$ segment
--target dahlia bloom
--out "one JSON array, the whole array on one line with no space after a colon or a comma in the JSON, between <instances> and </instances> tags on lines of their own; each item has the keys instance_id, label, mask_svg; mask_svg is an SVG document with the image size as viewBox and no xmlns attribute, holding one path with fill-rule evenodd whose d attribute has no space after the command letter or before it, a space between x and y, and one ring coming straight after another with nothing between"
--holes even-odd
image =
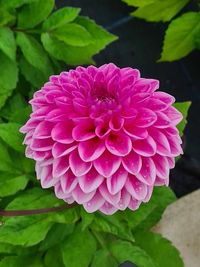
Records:
<instances>
[{"instance_id":1,"label":"dahlia bloom","mask_svg":"<svg viewBox=\"0 0 200 267\"><path fill-rule=\"evenodd\" d=\"M69 203L76 202L83 205L86 211L91 212L98 210L106 214L112 214L118 210L130 209L135 211L142 202L146 202L150 199L154 186L168 185L169 179L169 170L174 167L175 157L182 153L181 142L176 125L182 120L182 114L171 105L175 100L172 96L164 92L156 91L160 86L157 80L141 78L138 70L127 67L121 69L113 64L107 64L98 68L93 66L81 67L50 77L49 81L40 90L35 93L33 98L30 102L32 106L32 114L26 124L21 128L21 132L26 134L24 141L26 148L26 156L36 161L36 174L43 188L54 187L56 196Z\"/></svg>"}]
</instances>

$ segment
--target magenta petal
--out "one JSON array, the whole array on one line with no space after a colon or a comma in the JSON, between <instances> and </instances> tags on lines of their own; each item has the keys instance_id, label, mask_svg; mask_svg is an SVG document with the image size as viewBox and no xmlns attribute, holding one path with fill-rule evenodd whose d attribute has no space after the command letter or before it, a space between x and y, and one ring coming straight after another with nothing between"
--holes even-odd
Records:
<instances>
[{"instance_id":1,"label":"magenta petal","mask_svg":"<svg viewBox=\"0 0 200 267\"><path fill-rule=\"evenodd\" d=\"M54 158L58 158L66 155L73 151L73 150L77 148L77 144L75 142L74 146L73 144L67 144L55 143L52 148L52 154Z\"/></svg>"},{"instance_id":2,"label":"magenta petal","mask_svg":"<svg viewBox=\"0 0 200 267\"><path fill-rule=\"evenodd\" d=\"M93 168L86 174L78 177L78 179L79 185L83 192L85 193L89 193L97 189L101 184L105 178L101 175Z\"/></svg>"},{"instance_id":3,"label":"magenta petal","mask_svg":"<svg viewBox=\"0 0 200 267\"><path fill-rule=\"evenodd\" d=\"M95 137L95 128L91 120L84 120L84 121L79 123L73 130L72 135L74 139L74 140L79 141L85 141L90 139L94 137Z\"/></svg>"},{"instance_id":4,"label":"magenta petal","mask_svg":"<svg viewBox=\"0 0 200 267\"><path fill-rule=\"evenodd\" d=\"M121 195L121 191L117 192L119 193L114 194L110 194L110 192L109 192L105 181L104 183L100 185L99 190L99 191L104 199L109 202L109 203L114 205L118 203L120 201Z\"/></svg>"},{"instance_id":5,"label":"magenta petal","mask_svg":"<svg viewBox=\"0 0 200 267\"><path fill-rule=\"evenodd\" d=\"M107 151L105 151L99 158L94 161L94 166L99 173L105 177L109 177L113 175L118 169L121 163L121 158L114 155Z\"/></svg>"},{"instance_id":6,"label":"magenta petal","mask_svg":"<svg viewBox=\"0 0 200 267\"><path fill-rule=\"evenodd\" d=\"M72 152L71 151L69 158L69 164L71 169L75 176L81 176L86 174L87 173L88 173L92 166L92 163L86 162L85 162L81 159L77 150L76 150Z\"/></svg>"},{"instance_id":7,"label":"magenta petal","mask_svg":"<svg viewBox=\"0 0 200 267\"><path fill-rule=\"evenodd\" d=\"M153 185L156 177L156 170L155 165L152 159L150 158L143 157L142 160L142 167L139 173L137 175L136 173L136 178L147 185Z\"/></svg>"},{"instance_id":8,"label":"magenta petal","mask_svg":"<svg viewBox=\"0 0 200 267\"><path fill-rule=\"evenodd\" d=\"M168 108L165 112L165 113L175 126L176 125L181 122L182 118L183 120L183 115L178 110L172 106Z\"/></svg>"},{"instance_id":9,"label":"magenta petal","mask_svg":"<svg viewBox=\"0 0 200 267\"><path fill-rule=\"evenodd\" d=\"M171 154L170 147L168 140L168 139L165 134L160 131L156 130L157 131L152 131L151 134L152 137L156 143L157 149L157 153L164 156L169 156Z\"/></svg>"},{"instance_id":10,"label":"magenta petal","mask_svg":"<svg viewBox=\"0 0 200 267\"><path fill-rule=\"evenodd\" d=\"M110 153L111 153L118 156L124 156L128 154L131 150L132 148L132 144L131 140L127 135L120 133L116 133L114 134L110 134L107 138L105 142L106 147Z\"/></svg>"},{"instance_id":11,"label":"magenta petal","mask_svg":"<svg viewBox=\"0 0 200 267\"><path fill-rule=\"evenodd\" d=\"M128 208L134 211L138 209L141 203L142 202L136 199L132 198L131 199L129 203Z\"/></svg>"},{"instance_id":12,"label":"magenta petal","mask_svg":"<svg viewBox=\"0 0 200 267\"><path fill-rule=\"evenodd\" d=\"M134 176L129 174L128 178L125 185L127 190L133 198L137 199L138 200L143 200L147 194L147 185L140 181Z\"/></svg>"},{"instance_id":13,"label":"magenta petal","mask_svg":"<svg viewBox=\"0 0 200 267\"><path fill-rule=\"evenodd\" d=\"M152 111L148 109L144 108L141 108L140 110L139 108L138 115L135 120L134 123L137 127L140 127L145 128L150 126L154 124L157 119L157 118L156 114Z\"/></svg>"},{"instance_id":14,"label":"magenta petal","mask_svg":"<svg viewBox=\"0 0 200 267\"><path fill-rule=\"evenodd\" d=\"M130 173L134 175L135 174L139 172L141 168L142 164L142 160L140 155L139 155L135 152L132 150L128 155L122 158L122 162L125 169Z\"/></svg>"},{"instance_id":15,"label":"magenta petal","mask_svg":"<svg viewBox=\"0 0 200 267\"><path fill-rule=\"evenodd\" d=\"M107 215L111 215L115 213L117 210L117 208L108 202L105 202L101 207L99 210L103 213Z\"/></svg>"},{"instance_id":16,"label":"magenta petal","mask_svg":"<svg viewBox=\"0 0 200 267\"><path fill-rule=\"evenodd\" d=\"M156 113L157 115L157 119L154 125L155 127L159 128L163 129L161 128L166 128L170 126L170 122L171 123L169 119L164 113L165 112L158 112Z\"/></svg>"},{"instance_id":17,"label":"magenta petal","mask_svg":"<svg viewBox=\"0 0 200 267\"><path fill-rule=\"evenodd\" d=\"M131 137L133 137L137 139L143 139L147 137L148 133L146 129L137 127L133 125L133 122L130 122L124 125L124 132L130 136Z\"/></svg>"},{"instance_id":18,"label":"magenta petal","mask_svg":"<svg viewBox=\"0 0 200 267\"><path fill-rule=\"evenodd\" d=\"M32 150L41 151L47 151L52 149L53 143L52 139L48 138L50 139L32 139L32 141L30 147Z\"/></svg>"},{"instance_id":19,"label":"magenta petal","mask_svg":"<svg viewBox=\"0 0 200 267\"><path fill-rule=\"evenodd\" d=\"M113 195L118 193L124 186L125 185L128 174L126 170L124 170L124 168L120 166L118 170L112 176L107 178L106 180L108 191Z\"/></svg>"},{"instance_id":20,"label":"magenta petal","mask_svg":"<svg viewBox=\"0 0 200 267\"><path fill-rule=\"evenodd\" d=\"M97 138L93 138L93 139L85 141L79 143L78 149L81 159L85 161L86 162L92 161L98 158L102 155L105 150L105 146L103 141L102 141Z\"/></svg>"},{"instance_id":21,"label":"magenta petal","mask_svg":"<svg viewBox=\"0 0 200 267\"><path fill-rule=\"evenodd\" d=\"M52 177L52 166L45 166L41 168L41 170L40 174L37 174L41 182L42 187L44 188L48 188L53 186L58 182L59 178Z\"/></svg>"},{"instance_id":22,"label":"magenta petal","mask_svg":"<svg viewBox=\"0 0 200 267\"><path fill-rule=\"evenodd\" d=\"M158 99L167 104L167 105L171 105L175 102L175 98L172 96L164 92L162 92L156 91L158 92L154 92L153 97L154 95L154 98Z\"/></svg>"},{"instance_id":23,"label":"magenta petal","mask_svg":"<svg viewBox=\"0 0 200 267\"><path fill-rule=\"evenodd\" d=\"M124 187L121 192L121 197L120 201L114 206L116 207L120 210L125 210L128 206L130 202L131 198L131 196Z\"/></svg>"},{"instance_id":24,"label":"magenta petal","mask_svg":"<svg viewBox=\"0 0 200 267\"><path fill-rule=\"evenodd\" d=\"M105 200L98 191L97 191L93 197L93 198L88 201L88 202L83 204L84 207L87 212L91 213L96 211L102 207L105 202Z\"/></svg>"},{"instance_id":25,"label":"magenta petal","mask_svg":"<svg viewBox=\"0 0 200 267\"><path fill-rule=\"evenodd\" d=\"M63 156L65 157L59 157L61 158L54 159L53 166L53 177L58 177L64 175L69 168L69 160L68 156Z\"/></svg>"},{"instance_id":26,"label":"magenta petal","mask_svg":"<svg viewBox=\"0 0 200 267\"><path fill-rule=\"evenodd\" d=\"M57 123L53 129L51 135L52 135L52 139L58 142L65 144L69 144L73 142L72 133L73 125L72 121L67 121L65 122Z\"/></svg>"},{"instance_id":27,"label":"magenta petal","mask_svg":"<svg viewBox=\"0 0 200 267\"><path fill-rule=\"evenodd\" d=\"M153 159L156 169L157 176L159 176L160 178L167 179L165 178L169 177L169 164L167 158L163 156L161 156L157 154L151 159Z\"/></svg>"},{"instance_id":28,"label":"magenta petal","mask_svg":"<svg viewBox=\"0 0 200 267\"><path fill-rule=\"evenodd\" d=\"M148 136L146 139L134 141L133 144L133 150L137 153L142 156L153 156L156 152L156 144L152 137Z\"/></svg>"},{"instance_id":29,"label":"magenta petal","mask_svg":"<svg viewBox=\"0 0 200 267\"><path fill-rule=\"evenodd\" d=\"M75 178L75 175L70 171L72 170L68 170L65 174L60 177L60 182L62 189L65 194L68 194L72 192L75 188L78 183L78 180L76 176Z\"/></svg>"},{"instance_id":30,"label":"magenta petal","mask_svg":"<svg viewBox=\"0 0 200 267\"><path fill-rule=\"evenodd\" d=\"M87 202L90 201L91 201L91 200L95 194L96 193L95 191L88 193L84 193L81 189L79 185L77 184L76 188L72 191L72 195L75 200L78 204L82 204Z\"/></svg>"},{"instance_id":31,"label":"magenta petal","mask_svg":"<svg viewBox=\"0 0 200 267\"><path fill-rule=\"evenodd\" d=\"M33 135L35 139L36 138L39 139L43 139L50 138L51 136L51 132L53 125L52 123L47 121L42 121L44 122L40 122L37 126L35 130Z\"/></svg>"},{"instance_id":32,"label":"magenta petal","mask_svg":"<svg viewBox=\"0 0 200 267\"><path fill-rule=\"evenodd\" d=\"M146 79L142 78L138 80L134 85L134 90L138 92L149 92L149 93L153 92L159 88L159 81L154 79Z\"/></svg>"}]
</instances>

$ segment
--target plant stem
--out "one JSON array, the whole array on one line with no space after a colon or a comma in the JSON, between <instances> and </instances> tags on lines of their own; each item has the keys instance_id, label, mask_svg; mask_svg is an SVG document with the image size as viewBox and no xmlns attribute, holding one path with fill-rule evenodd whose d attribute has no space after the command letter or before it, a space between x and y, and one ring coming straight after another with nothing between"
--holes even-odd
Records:
<instances>
[{"instance_id":1,"label":"plant stem","mask_svg":"<svg viewBox=\"0 0 200 267\"><path fill-rule=\"evenodd\" d=\"M0 210L0 216L8 217L19 216L31 215L40 214L49 213L58 211L62 211L66 209L69 209L75 206L76 204L74 203L72 204L66 204L61 206L48 208L35 209L29 210Z\"/></svg>"}]
</instances>

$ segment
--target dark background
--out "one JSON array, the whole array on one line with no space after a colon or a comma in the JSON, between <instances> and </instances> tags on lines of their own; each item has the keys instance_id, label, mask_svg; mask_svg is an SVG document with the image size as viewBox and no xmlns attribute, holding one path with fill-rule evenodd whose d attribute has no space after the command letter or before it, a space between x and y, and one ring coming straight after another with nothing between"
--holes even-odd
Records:
<instances>
[{"instance_id":1,"label":"dark background","mask_svg":"<svg viewBox=\"0 0 200 267\"><path fill-rule=\"evenodd\" d=\"M185 101L192 101L192 105L189 111L188 118L188 123L185 130L184 137L184 148L185 154L177 163L175 169L171 171L170 185L173 189L178 197L186 194L200 187L200 81L199 77L200 61L200 54L197 50L182 60L171 63L156 63L160 56L164 34L167 24L159 23L148 23L142 20L128 16L133 9L120 0L63 0L56 0L57 7L68 6L80 7L82 9L81 14L95 20L97 24L101 25L120 38L111 44L103 51L94 57L97 66L105 63L112 62L121 67L129 66L137 68L141 71L143 77L150 78L155 78L159 80L161 84L160 89L169 93L175 96L178 102ZM195 2L190 5L184 11L197 9Z\"/></svg>"}]
</instances>

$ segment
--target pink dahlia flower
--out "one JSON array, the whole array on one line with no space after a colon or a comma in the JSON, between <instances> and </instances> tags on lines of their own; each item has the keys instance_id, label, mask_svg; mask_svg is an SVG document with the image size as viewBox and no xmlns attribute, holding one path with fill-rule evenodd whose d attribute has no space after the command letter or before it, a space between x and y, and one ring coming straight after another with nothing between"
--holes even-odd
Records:
<instances>
[{"instance_id":1,"label":"pink dahlia flower","mask_svg":"<svg viewBox=\"0 0 200 267\"><path fill-rule=\"evenodd\" d=\"M107 64L98 68L91 66L86 68L80 67L68 72L63 72L59 75L51 76L49 81L40 90L35 93L31 103L33 112L25 125L21 128L21 132L26 134L24 142L26 146L26 156L36 161L36 172L43 188L54 187L56 196L64 200L68 203L76 202L83 205L86 211L91 212L98 210L106 214L112 214L118 210L130 209L135 211L142 202L147 202L150 198L154 186L168 185L169 179L169 170L174 167L174 158L182 153L181 142L176 125L182 120L182 115L172 105L175 100L172 96L166 93L157 91L159 84L157 80L141 78L139 70L130 68L119 68L113 64Z\"/></svg>"}]
</instances>

